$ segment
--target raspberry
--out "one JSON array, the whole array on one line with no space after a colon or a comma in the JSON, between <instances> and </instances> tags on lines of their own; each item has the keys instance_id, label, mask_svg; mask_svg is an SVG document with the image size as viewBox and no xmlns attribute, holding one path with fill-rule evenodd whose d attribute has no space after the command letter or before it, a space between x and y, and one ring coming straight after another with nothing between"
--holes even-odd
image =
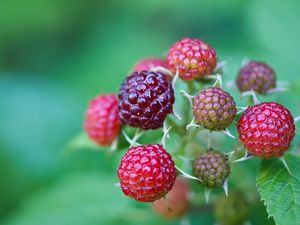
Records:
<instances>
[{"instance_id":1,"label":"raspberry","mask_svg":"<svg viewBox=\"0 0 300 225\"><path fill-rule=\"evenodd\" d=\"M170 192L166 194L166 199L160 199L154 202L153 205L154 210L159 214L166 218L177 218L183 216L187 211L189 207L189 202L188 198L189 190L189 185L186 179L185 179L181 177L177 177L174 185Z\"/></svg>"},{"instance_id":2,"label":"raspberry","mask_svg":"<svg viewBox=\"0 0 300 225\"><path fill-rule=\"evenodd\" d=\"M85 118L84 127L89 137L93 140L100 145L110 145L118 135L120 130L121 122L119 118L118 101L117 97L112 94L103 94L105 95L100 95L91 100L87 109Z\"/></svg>"},{"instance_id":3,"label":"raspberry","mask_svg":"<svg viewBox=\"0 0 300 225\"><path fill-rule=\"evenodd\" d=\"M156 67L162 67L167 68L167 64L166 61L160 58L147 58L140 60L134 67L134 71L140 72L143 71L147 71L151 70Z\"/></svg>"},{"instance_id":4,"label":"raspberry","mask_svg":"<svg viewBox=\"0 0 300 225\"><path fill-rule=\"evenodd\" d=\"M141 72L134 72L125 79L121 86L118 97L119 97L119 114L122 121L134 127L139 127L143 129L155 129L161 127L167 115L172 112L172 106L175 100L174 97L174 92L172 86L168 81L165 75L159 72L143 71Z\"/></svg>"},{"instance_id":5,"label":"raspberry","mask_svg":"<svg viewBox=\"0 0 300 225\"><path fill-rule=\"evenodd\" d=\"M224 196L218 199L214 208L214 213L218 222L223 225L240 225L244 223L248 217L249 213L249 209L250 207L245 195L242 192L236 191L227 196Z\"/></svg>"},{"instance_id":6,"label":"raspberry","mask_svg":"<svg viewBox=\"0 0 300 225\"><path fill-rule=\"evenodd\" d=\"M196 177L198 177L201 181L202 185L209 188L221 187L224 183L230 173L230 167L228 159L228 157L222 153L218 151L212 150L207 150L209 151L202 152L193 162L193 171Z\"/></svg>"},{"instance_id":7,"label":"raspberry","mask_svg":"<svg viewBox=\"0 0 300 225\"><path fill-rule=\"evenodd\" d=\"M142 202L152 202L165 196L173 187L176 177L176 173L175 166L170 154L159 144L149 144L147 145L142 145L135 147L131 147L122 158L120 164L118 171L118 175L122 189L124 194Z\"/></svg>"},{"instance_id":8,"label":"raspberry","mask_svg":"<svg viewBox=\"0 0 300 225\"><path fill-rule=\"evenodd\" d=\"M208 88L204 89L195 97L193 107L193 112L195 119L196 123L211 131L223 130L231 124L234 119L236 115L236 106L233 98L230 94L223 90L219 88L213 87Z\"/></svg>"},{"instance_id":9,"label":"raspberry","mask_svg":"<svg viewBox=\"0 0 300 225\"><path fill-rule=\"evenodd\" d=\"M206 75L212 74L213 71L217 64L216 51L209 45L203 41L198 39L184 38L174 44L170 49L167 56L167 62L169 68L174 74L178 68L180 77L185 80L190 80L202 77Z\"/></svg>"},{"instance_id":10,"label":"raspberry","mask_svg":"<svg viewBox=\"0 0 300 225\"><path fill-rule=\"evenodd\" d=\"M275 88L276 86L276 77L275 73L271 67L270 67L266 64L262 62L252 61L251 61L243 67L241 69L236 79L236 83L241 93L242 92L253 90L260 94L265 94L271 89Z\"/></svg>"},{"instance_id":11,"label":"raspberry","mask_svg":"<svg viewBox=\"0 0 300 225\"><path fill-rule=\"evenodd\" d=\"M288 150L293 139L295 135L295 129L294 120L289 110L283 106L275 102L265 102L248 107L241 117L238 122L238 129L239 137L241 141L244 145L247 150L252 154L259 157L271 157L273 156L278 157L282 156L284 152Z\"/></svg>"}]
</instances>

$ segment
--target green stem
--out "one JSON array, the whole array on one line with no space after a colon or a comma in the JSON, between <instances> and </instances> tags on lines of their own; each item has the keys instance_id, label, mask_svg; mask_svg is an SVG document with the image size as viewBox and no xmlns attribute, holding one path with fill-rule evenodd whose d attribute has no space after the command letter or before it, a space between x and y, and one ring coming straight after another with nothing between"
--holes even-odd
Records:
<instances>
[{"instance_id":1,"label":"green stem","mask_svg":"<svg viewBox=\"0 0 300 225\"><path fill-rule=\"evenodd\" d=\"M188 89L188 93L191 95L193 95L195 91L195 89L194 82L192 81L186 81Z\"/></svg>"},{"instance_id":2,"label":"green stem","mask_svg":"<svg viewBox=\"0 0 300 225\"><path fill-rule=\"evenodd\" d=\"M252 94L250 97L249 95L248 101L248 105L251 105L249 106L254 105L254 100Z\"/></svg>"}]
</instances>

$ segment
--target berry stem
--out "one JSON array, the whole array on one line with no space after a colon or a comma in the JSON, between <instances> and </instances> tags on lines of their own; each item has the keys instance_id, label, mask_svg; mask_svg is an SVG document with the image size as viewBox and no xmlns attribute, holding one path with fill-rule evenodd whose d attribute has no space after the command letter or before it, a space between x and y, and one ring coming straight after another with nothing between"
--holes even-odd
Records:
<instances>
[{"instance_id":1,"label":"berry stem","mask_svg":"<svg viewBox=\"0 0 300 225\"><path fill-rule=\"evenodd\" d=\"M251 91L247 91L242 93L242 97L246 96L250 96L249 103L249 105L258 104L261 102L259 101L256 94L254 90L249 90Z\"/></svg>"},{"instance_id":2,"label":"berry stem","mask_svg":"<svg viewBox=\"0 0 300 225\"><path fill-rule=\"evenodd\" d=\"M167 139L169 135L169 131L170 131L172 127L169 127L169 128L165 130L161 141L161 144L165 149L166 145L166 139Z\"/></svg>"},{"instance_id":3,"label":"berry stem","mask_svg":"<svg viewBox=\"0 0 300 225\"><path fill-rule=\"evenodd\" d=\"M195 90L195 86L193 81L186 81L187 87L188 87L188 91L190 94L194 94Z\"/></svg>"},{"instance_id":4,"label":"berry stem","mask_svg":"<svg viewBox=\"0 0 300 225\"><path fill-rule=\"evenodd\" d=\"M208 204L210 199L210 189L206 188L205 187L204 194L206 204Z\"/></svg>"}]
</instances>

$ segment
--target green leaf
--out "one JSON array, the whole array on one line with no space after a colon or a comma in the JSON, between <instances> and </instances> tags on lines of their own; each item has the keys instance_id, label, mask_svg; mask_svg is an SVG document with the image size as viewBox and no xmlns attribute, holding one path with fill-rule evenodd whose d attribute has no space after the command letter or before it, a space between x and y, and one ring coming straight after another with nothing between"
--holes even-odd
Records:
<instances>
[{"instance_id":1,"label":"green leaf","mask_svg":"<svg viewBox=\"0 0 300 225\"><path fill-rule=\"evenodd\" d=\"M90 139L88 137L85 132L82 132L80 133L74 137L64 146L63 151L66 154L70 153L77 150L87 150L98 151L102 149L94 142Z\"/></svg>"},{"instance_id":2,"label":"green leaf","mask_svg":"<svg viewBox=\"0 0 300 225\"><path fill-rule=\"evenodd\" d=\"M113 186L117 182L117 178L101 173L77 173L63 177L41 189L34 192L24 199L18 210L13 213L6 221L5 225L70 225L70 224L83 225L107 224L112 225L122 224L127 225L143 224L147 225L154 224L162 224L162 220L157 216L153 212L150 208L151 204L138 203L123 194L120 187Z\"/></svg>"},{"instance_id":3,"label":"green leaf","mask_svg":"<svg viewBox=\"0 0 300 225\"><path fill-rule=\"evenodd\" d=\"M267 207L267 211L269 215L269 217L273 217L277 225L283 225L300 224L300 173L299 175L300 167L300 157L295 155L287 154L285 158L289 167L291 171L291 176L287 171L282 162L278 159L263 160L261 166L257 179L258 188L262 199Z\"/></svg>"}]
</instances>

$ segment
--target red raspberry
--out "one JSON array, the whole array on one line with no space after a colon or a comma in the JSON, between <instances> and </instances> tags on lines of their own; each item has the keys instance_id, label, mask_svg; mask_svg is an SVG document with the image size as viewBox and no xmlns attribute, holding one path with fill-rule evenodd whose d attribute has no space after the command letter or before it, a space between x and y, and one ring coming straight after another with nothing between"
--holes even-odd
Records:
<instances>
[{"instance_id":1,"label":"red raspberry","mask_svg":"<svg viewBox=\"0 0 300 225\"><path fill-rule=\"evenodd\" d=\"M153 209L159 214L166 218L177 218L183 216L187 211L189 207L189 201L188 197L189 191L189 184L187 180L181 177L177 177L174 185L170 192L167 193L166 198L167 199L160 199L154 202L153 205Z\"/></svg>"},{"instance_id":2,"label":"red raspberry","mask_svg":"<svg viewBox=\"0 0 300 225\"><path fill-rule=\"evenodd\" d=\"M119 113L118 106L118 100L116 96L112 94L103 94L105 95L100 95L91 100L87 109L85 118L84 127L89 137L100 145L110 145L118 135L120 130L121 122L118 113Z\"/></svg>"},{"instance_id":3,"label":"red raspberry","mask_svg":"<svg viewBox=\"0 0 300 225\"><path fill-rule=\"evenodd\" d=\"M273 156L278 157L282 156L284 152L288 150L293 139L295 135L295 129L294 120L289 110L283 106L275 102L264 102L262 103L248 107L241 117L238 122L238 130L239 136L241 141L249 152L254 155L260 157L271 157Z\"/></svg>"},{"instance_id":4,"label":"red raspberry","mask_svg":"<svg viewBox=\"0 0 300 225\"><path fill-rule=\"evenodd\" d=\"M177 42L171 47L167 56L167 62L170 69L174 74L178 68L179 74L182 79L186 80L190 80L202 77L206 75L212 74L213 71L217 64L216 51L211 46L199 39L183 38Z\"/></svg>"},{"instance_id":5,"label":"red raspberry","mask_svg":"<svg viewBox=\"0 0 300 225\"><path fill-rule=\"evenodd\" d=\"M275 73L271 67L270 67L266 64L262 62L252 61L251 61L243 67L240 70L236 80L236 83L241 93L242 92L253 90L260 94L265 94L271 89L276 87L276 77Z\"/></svg>"},{"instance_id":6,"label":"red raspberry","mask_svg":"<svg viewBox=\"0 0 300 225\"><path fill-rule=\"evenodd\" d=\"M122 189L124 194L142 202L152 202L165 196L172 188L176 178L176 173L175 166L170 154L159 144L149 144L130 148L122 158L120 164L118 171L118 175Z\"/></svg>"},{"instance_id":7,"label":"red raspberry","mask_svg":"<svg viewBox=\"0 0 300 225\"><path fill-rule=\"evenodd\" d=\"M122 84L119 93L119 114L122 121L134 127L139 127L143 129L155 129L161 127L167 115L172 112L172 106L175 100L174 97L174 92L172 86L168 81L165 75L159 72L144 71L140 72L135 72L128 76Z\"/></svg>"},{"instance_id":8,"label":"red raspberry","mask_svg":"<svg viewBox=\"0 0 300 225\"><path fill-rule=\"evenodd\" d=\"M162 67L167 68L167 64L166 61L160 58L147 58L140 60L134 67L134 71L140 72L143 71L147 71L151 70L156 67Z\"/></svg>"}]
</instances>

